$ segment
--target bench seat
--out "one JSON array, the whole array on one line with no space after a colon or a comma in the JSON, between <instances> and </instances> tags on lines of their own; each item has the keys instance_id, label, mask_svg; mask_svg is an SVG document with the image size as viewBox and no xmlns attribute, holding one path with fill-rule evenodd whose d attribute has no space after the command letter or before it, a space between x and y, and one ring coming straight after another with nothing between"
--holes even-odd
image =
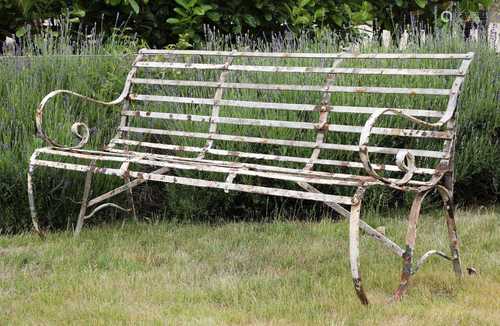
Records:
<instances>
[{"instance_id":1,"label":"bench seat","mask_svg":"<svg viewBox=\"0 0 500 326\"><path fill-rule=\"evenodd\" d=\"M61 157L69 157L91 161L134 163L143 167L165 167L175 170L192 170L208 172L218 172L223 174L255 176L272 179L296 182L304 182L327 185L352 186L364 186L383 185L384 183L371 176L366 176L341 173L335 173L288 168L278 166L218 160L208 160L204 158L192 158L168 155L115 150L111 151L73 150L56 149L48 147L36 150L41 154L53 155L53 161L36 159L32 161L37 165L56 167L60 161L54 158ZM107 167L100 167L95 172L100 173L121 176L120 170ZM350 197L335 196L340 204L351 204ZM409 184L417 186L426 186L428 182L410 180ZM75 171L87 171L88 163L84 165L75 165ZM72 164L66 164L60 168L73 170ZM143 173L136 170L133 175ZM76 166L82 166L85 168L76 168Z\"/></svg>"}]
</instances>

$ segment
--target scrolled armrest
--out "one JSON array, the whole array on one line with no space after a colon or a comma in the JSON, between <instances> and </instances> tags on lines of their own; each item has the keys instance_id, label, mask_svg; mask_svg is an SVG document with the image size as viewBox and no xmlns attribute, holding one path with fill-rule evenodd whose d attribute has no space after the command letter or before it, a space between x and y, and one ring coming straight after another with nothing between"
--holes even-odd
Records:
<instances>
[{"instance_id":1,"label":"scrolled armrest","mask_svg":"<svg viewBox=\"0 0 500 326\"><path fill-rule=\"evenodd\" d=\"M144 57L140 52L139 54L135 59L132 65L133 68L129 71L122 91L118 98L112 101L108 102L95 99L67 90L56 90L51 92L44 97L37 108L36 115L36 122L37 134L51 146L68 149L73 149L82 148L88 141L90 136L90 132L88 127L85 123L79 122L74 123L71 128L71 132L81 141L77 145L68 147L59 144L50 138L44 130L43 127L43 116L46 103L52 98L60 94L67 94L72 95L84 100L106 106L113 106L119 104L125 100L129 92L132 83L131 81L136 72L137 68L134 67L135 63L139 61Z\"/></svg>"},{"instance_id":2,"label":"scrolled armrest","mask_svg":"<svg viewBox=\"0 0 500 326\"><path fill-rule=\"evenodd\" d=\"M401 179L397 180L387 178L379 175L374 169L370 162L368 146L372 129L380 116L390 111L396 115L402 116L418 124L430 127L437 128L441 127L451 119L451 116L446 116L440 119L439 121L432 123L427 122L402 112L400 110L388 108L389 109L383 109L373 113L366 122L361 133L359 143L359 151L360 159L364 167L368 174L388 185L393 188L400 190L411 190L411 187L402 187L405 185L412 179L416 170L415 159L413 155L409 150L403 149L399 150L396 155L396 164L405 174ZM428 188L433 187L439 180L441 176L434 176L429 183Z\"/></svg>"},{"instance_id":3,"label":"scrolled armrest","mask_svg":"<svg viewBox=\"0 0 500 326\"><path fill-rule=\"evenodd\" d=\"M52 98L60 94L67 94L72 95L87 101L107 106L111 106L119 104L125 99L126 93L124 92L115 100L108 102L98 100L67 90L56 90L51 92L43 98L38 107L36 113L36 121L37 135L45 141L51 146L60 148L73 149L81 148L89 141L90 133L88 126L82 122L77 122L72 125L71 132L80 140L78 144L74 146L69 146L69 147L59 144L48 136L43 127L43 116L47 102Z\"/></svg>"}]
</instances>

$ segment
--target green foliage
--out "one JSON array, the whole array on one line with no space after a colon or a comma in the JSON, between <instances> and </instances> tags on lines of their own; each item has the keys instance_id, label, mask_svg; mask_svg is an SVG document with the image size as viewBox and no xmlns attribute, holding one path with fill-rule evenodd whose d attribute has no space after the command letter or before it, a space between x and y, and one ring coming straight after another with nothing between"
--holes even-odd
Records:
<instances>
[{"instance_id":1,"label":"green foliage","mask_svg":"<svg viewBox=\"0 0 500 326\"><path fill-rule=\"evenodd\" d=\"M492 2L491 0L471 0L449 1L427 0L380 0L378 1L370 1L371 13L375 19L374 26L379 33L384 29L392 31L400 32L408 25L418 23L421 29L422 26L429 27L435 26L440 24L440 14L445 10L453 12L453 14L460 14L462 19L467 20L470 15L481 10L488 8Z\"/></svg>"},{"instance_id":2,"label":"green foliage","mask_svg":"<svg viewBox=\"0 0 500 326\"><path fill-rule=\"evenodd\" d=\"M370 4L366 0L359 3L339 0L289 0L277 2L258 0L254 3L242 0L237 0L229 2L213 0L208 4L199 0L194 0L184 3L193 6L204 5L211 9L197 14L186 14L184 6L177 6L174 10L175 16L166 20L179 28L172 29L174 34L179 35L180 41L189 38L195 40L199 39L199 35L202 31L200 27L204 24L213 25L224 33L241 33L249 31L255 34L267 34L278 31L291 30L297 33L306 30L313 30L323 27L350 32L355 24L363 23L371 19ZM183 42L182 46L188 45Z\"/></svg>"},{"instance_id":3,"label":"green foliage","mask_svg":"<svg viewBox=\"0 0 500 326\"><path fill-rule=\"evenodd\" d=\"M213 25L224 33L238 33L250 31L256 34L280 31L288 29L297 32L325 27L341 31L346 35L351 34L355 25L371 22L379 33L384 29L395 30L400 30L410 23L413 16L414 22L431 27L442 11L449 10L462 13L465 18L478 11L491 5L491 0L471 1L473 0L451 1L419 0L383 0L379 1L353 0L349 1L341 0L288 0L276 2L259 0L252 2L237 0L229 2L217 0L184 0L176 1L178 5L174 9L174 15L166 20L174 26L172 32L179 37L179 46L184 47L191 45L189 40L197 40L200 36L203 24ZM198 7L207 6L210 10L201 10L197 13L188 10L187 7ZM454 7L454 2L459 5Z\"/></svg>"},{"instance_id":4,"label":"green foliage","mask_svg":"<svg viewBox=\"0 0 500 326\"><path fill-rule=\"evenodd\" d=\"M297 2L294 1L286 5L289 12L289 15L292 28L296 30L300 30L315 25L323 25L334 26L338 28L343 27L351 23L353 16L353 6L346 3L341 4L339 1L327 1L301 0ZM356 16L353 17L362 17L362 12L355 12Z\"/></svg>"},{"instance_id":5,"label":"green foliage","mask_svg":"<svg viewBox=\"0 0 500 326\"><path fill-rule=\"evenodd\" d=\"M25 20L23 19L20 8L17 3L11 0L0 0L0 46L5 37L6 36L10 36L15 33L18 27L23 24Z\"/></svg>"},{"instance_id":6,"label":"green foliage","mask_svg":"<svg viewBox=\"0 0 500 326\"><path fill-rule=\"evenodd\" d=\"M460 9L466 12L467 13L476 12L482 8L487 8L492 5L494 0L464 0L459 2Z\"/></svg>"},{"instance_id":7,"label":"green foliage","mask_svg":"<svg viewBox=\"0 0 500 326\"><path fill-rule=\"evenodd\" d=\"M188 48L193 46L189 41L193 39L198 40L198 35L199 27L203 25L204 19L207 19L214 24L220 20L220 14L216 11L214 6L206 3L202 0L174 0L178 6L173 9L176 14L176 17L167 18L166 22L172 26L172 31L179 36L179 40L178 44L180 48Z\"/></svg>"},{"instance_id":8,"label":"green foliage","mask_svg":"<svg viewBox=\"0 0 500 326\"><path fill-rule=\"evenodd\" d=\"M353 27L359 24L372 23L379 34L384 29L399 31L411 22L434 27L437 19L442 11L449 10L462 13L464 19L476 12L491 5L492 0L471 0L449 1L427 0L291 0L276 1L258 0L253 1L241 0L226 1L220 0L159 0L155 1L143 0L68 1L58 0L44 0L40 1L28 0L0 0L0 39L17 31L20 36L27 30L19 28L26 24L32 24L32 30L40 27L38 23L40 19L68 16L76 31L79 23L92 29L96 24L108 31L117 27L128 26L151 46L160 47L176 43L178 47L185 48L191 47L202 38L205 25L213 26L224 33L250 33L256 35L268 34L289 30L296 32L307 30L317 30L324 27L341 32L347 37L354 32Z\"/></svg>"}]
</instances>

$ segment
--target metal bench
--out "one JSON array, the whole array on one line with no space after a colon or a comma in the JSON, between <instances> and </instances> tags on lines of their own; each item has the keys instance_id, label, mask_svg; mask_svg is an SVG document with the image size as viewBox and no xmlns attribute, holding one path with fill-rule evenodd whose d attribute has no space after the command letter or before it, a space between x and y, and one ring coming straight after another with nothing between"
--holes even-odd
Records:
<instances>
[{"instance_id":1,"label":"metal bench","mask_svg":"<svg viewBox=\"0 0 500 326\"><path fill-rule=\"evenodd\" d=\"M29 163L28 184L29 200L34 229L42 234L35 207L33 187L33 174L36 167L47 167L86 173L82 203L74 234L80 233L85 220L104 208L113 207L136 214L131 189L147 181L154 181L286 197L323 202L349 221L350 261L355 290L362 303L369 303L360 281L358 240L360 228L403 259L403 266L400 284L393 297L398 300L405 293L410 278L430 256L437 255L450 260L457 275L462 275L453 205L453 172L456 108L460 90L474 54L430 54L288 53L156 50L142 49L134 61L120 96L112 102L103 102L66 90L54 90L41 101L36 114L37 133L49 146L35 150ZM79 122L72 125L71 130L80 140L76 146L63 146L50 138L43 127L43 117L47 102L52 98L64 94L106 106L122 104L121 117L116 134L103 150L82 149L89 139L90 131L86 124ZM401 247L360 219L361 206L365 190L372 186L385 186L399 191L415 193L409 217L405 248ZM444 201L451 254L430 250L414 263L416 227L423 198L436 188ZM124 185L91 199L91 182L94 174L118 176L124 180ZM428 85L449 85L443 88L399 87L423 77ZM125 192L128 196L128 209L111 202L110 198Z\"/></svg>"}]
</instances>

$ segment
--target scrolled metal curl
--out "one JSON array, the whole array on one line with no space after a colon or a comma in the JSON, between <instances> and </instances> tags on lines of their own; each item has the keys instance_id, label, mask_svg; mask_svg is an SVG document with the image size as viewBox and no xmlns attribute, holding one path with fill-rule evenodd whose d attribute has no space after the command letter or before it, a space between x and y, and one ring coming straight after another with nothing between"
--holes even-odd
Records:
<instances>
[{"instance_id":1,"label":"scrolled metal curl","mask_svg":"<svg viewBox=\"0 0 500 326\"><path fill-rule=\"evenodd\" d=\"M76 137L80 139L80 143L76 146L82 147L87 143L88 143L90 136L90 131L88 126L84 123L80 122L77 122L72 125L71 130L71 131ZM82 129L83 133L79 131Z\"/></svg>"},{"instance_id":2,"label":"scrolled metal curl","mask_svg":"<svg viewBox=\"0 0 500 326\"><path fill-rule=\"evenodd\" d=\"M74 146L65 146L58 143L48 136L43 127L43 116L47 102L52 98L60 94L68 94L90 102L107 106L113 106L122 103L127 98L131 85L131 80L136 72L136 68L132 68L130 72L128 73L124 87L119 97L112 101L107 102L95 99L67 90L56 90L51 92L44 97L40 103L36 111L36 123L37 135L51 146L54 147L68 149L80 149L88 143L90 136L90 131L88 126L82 122L75 122L71 127L71 132L80 140L78 144ZM134 61L134 64L142 59L142 54L139 54Z\"/></svg>"},{"instance_id":3,"label":"scrolled metal curl","mask_svg":"<svg viewBox=\"0 0 500 326\"><path fill-rule=\"evenodd\" d=\"M43 116L46 104L50 99L60 94L69 94L91 102L107 106L112 106L121 103L125 98L122 93L118 98L110 102L105 102L98 100L67 90L57 90L50 93L41 100L36 112L36 121L37 135L53 147L69 149L76 149L81 148L88 143L90 136L90 132L88 126L82 122L75 122L71 127L71 132L80 140L78 144L74 146L65 146L58 143L48 136L43 127Z\"/></svg>"},{"instance_id":4,"label":"scrolled metal curl","mask_svg":"<svg viewBox=\"0 0 500 326\"><path fill-rule=\"evenodd\" d=\"M396 164L401 170L405 172L403 178L395 182L397 184L405 184L409 182L412 178L416 170L415 159L414 155L409 151L404 149L397 152L396 158Z\"/></svg>"},{"instance_id":5,"label":"scrolled metal curl","mask_svg":"<svg viewBox=\"0 0 500 326\"><path fill-rule=\"evenodd\" d=\"M397 180L387 178L380 175L375 171L370 161L368 146L372 128L373 128L379 117L388 112L405 117L414 122L429 127L441 127L451 119L452 114L445 114L439 121L432 123L427 122L404 113L400 110L388 108L389 109L383 109L373 113L366 122L361 133L359 143L359 151L360 159L367 173L382 182L393 188L404 191L413 190L422 191L434 187L445 173L438 171L432 178L427 186L422 186L417 188L405 186L413 177L416 170L415 159L414 155L409 150L403 149L399 150L396 155L396 164L405 174L401 179Z\"/></svg>"}]
</instances>

